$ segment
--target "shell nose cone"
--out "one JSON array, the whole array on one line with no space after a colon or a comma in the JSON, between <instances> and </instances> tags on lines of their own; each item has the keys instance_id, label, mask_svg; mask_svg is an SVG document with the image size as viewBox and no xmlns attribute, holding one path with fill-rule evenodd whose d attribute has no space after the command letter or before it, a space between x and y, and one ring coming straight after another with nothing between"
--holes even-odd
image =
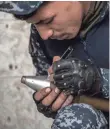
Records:
<instances>
[{"instance_id":1,"label":"shell nose cone","mask_svg":"<svg viewBox=\"0 0 110 129\"><path fill-rule=\"evenodd\" d=\"M21 83L25 84L26 80L26 77L24 76L22 76L21 81Z\"/></svg>"}]
</instances>

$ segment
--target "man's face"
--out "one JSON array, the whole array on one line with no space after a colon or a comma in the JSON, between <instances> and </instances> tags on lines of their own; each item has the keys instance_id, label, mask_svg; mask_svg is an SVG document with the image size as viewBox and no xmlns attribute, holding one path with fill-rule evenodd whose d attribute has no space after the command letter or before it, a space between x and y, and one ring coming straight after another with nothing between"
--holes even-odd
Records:
<instances>
[{"instance_id":1,"label":"man's face","mask_svg":"<svg viewBox=\"0 0 110 129\"><path fill-rule=\"evenodd\" d=\"M35 15L27 20L27 22L35 23L35 26L40 35L43 40L52 39L62 40L67 39L71 39L75 37L78 33L81 26L83 15L83 8L81 3L76 1L72 2L49 2L46 4L40 7Z\"/></svg>"}]
</instances>

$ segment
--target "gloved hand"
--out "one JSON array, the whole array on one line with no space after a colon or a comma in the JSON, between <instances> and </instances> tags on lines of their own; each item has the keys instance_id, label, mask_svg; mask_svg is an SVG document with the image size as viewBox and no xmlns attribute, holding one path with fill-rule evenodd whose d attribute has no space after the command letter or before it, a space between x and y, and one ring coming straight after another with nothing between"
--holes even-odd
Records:
<instances>
[{"instance_id":1,"label":"gloved hand","mask_svg":"<svg viewBox=\"0 0 110 129\"><path fill-rule=\"evenodd\" d=\"M63 92L60 92L60 90L58 90L58 88L51 89L50 91L47 89L50 89L48 88L43 88L45 89L41 89L39 92L35 92L33 95L34 100L36 104L37 108L40 113L44 114L44 116L51 118L53 118L54 119L56 115L58 110L63 107L69 105L73 103L73 96L71 95L67 95ZM48 90L48 92L46 91Z\"/></svg>"},{"instance_id":2,"label":"gloved hand","mask_svg":"<svg viewBox=\"0 0 110 129\"><path fill-rule=\"evenodd\" d=\"M65 90L69 92L74 95L79 95L83 94L87 91L91 90L92 87L96 81L97 77L97 72L95 68L91 65L86 63L85 62L75 58L71 58L67 59L62 59L53 63L52 67L53 73L53 78L56 86L61 90Z\"/></svg>"},{"instance_id":3,"label":"gloved hand","mask_svg":"<svg viewBox=\"0 0 110 129\"><path fill-rule=\"evenodd\" d=\"M44 102L46 98L46 94L48 94L52 91L50 89L50 92L47 88L47 90L45 89L43 89L39 92L41 93L40 98L40 99L37 97L35 96L40 96L37 94L40 94L36 92L33 94L33 98L36 104L37 108L37 110L45 116L49 118L53 118L54 119L56 115L57 111L53 111L52 109L52 105L49 101L50 104L46 103L45 105L45 102Z\"/></svg>"},{"instance_id":4,"label":"gloved hand","mask_svg":"<svg viewBox=\"0 0 110 129\"><path fill-rule=\"evenodd\" d=\"M38 111L43 114L44 114L44 116L52 118L55 118L56 115L58 110L62 107L69 105L73 103L73 99L74 99L72 95L69 95L62 91L61 91L56 87L54 86L56 85L51 84L52 87L50 88L51 87L41 89L40 91L36 92L33 94L33 98L37 106ZM49 75L50 74L52 73L52 69L51 68L53 67L50 67L48 71ZM55 59L54 57L53 62L59 59L58 57L56 58Z\"/></svg>"}]
</instances>

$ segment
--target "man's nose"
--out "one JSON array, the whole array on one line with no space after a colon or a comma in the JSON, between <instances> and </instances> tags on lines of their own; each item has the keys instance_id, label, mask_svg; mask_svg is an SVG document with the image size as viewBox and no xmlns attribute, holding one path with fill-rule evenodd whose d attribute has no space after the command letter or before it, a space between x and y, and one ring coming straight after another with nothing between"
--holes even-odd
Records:
<instances>
[{"instance_id":1,"label":"man's nose","mask_svg":"<svg viewBox=\"0 0 110 129\"><path fill-rule=\"evenodd\" d=\"M36 28L39 34L43 40L47 40L49 38L53 35L53 30L46 26L36 26Z\"/></svg>"}]
</instances>

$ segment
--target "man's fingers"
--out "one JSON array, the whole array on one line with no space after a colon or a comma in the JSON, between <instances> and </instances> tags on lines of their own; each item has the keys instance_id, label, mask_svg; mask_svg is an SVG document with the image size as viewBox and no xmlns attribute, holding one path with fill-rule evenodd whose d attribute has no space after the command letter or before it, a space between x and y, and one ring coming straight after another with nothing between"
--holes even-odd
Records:
<instances>
[{"instance_id":1,"label":"man's fingers","mask_svg":"<svg viewBox=\"0 0 110 129\"><path fill-rule=\"evenodd\" d=\"M49 77L48 77L50 82L54 82L53 75L52 73Z\"/></svg>"},{"instance_id":2,"label":"man's fingers","mask_svg":"<svg viewBox=\"0 0 110 129\"><path fill-rule=\"evenodd\" d=\"M53 64L56 60L57 61L61 59L60 56L54 56L53 59Z\"/></svg>"},{"instance_id":3,"label":"man's fingers","mask_svg":"<svg viewBox=\"0 0 110 129\"><path fill-rule=\"evenodd\" d=\"M61 58L58 56L54 56L53 59L53 63L56 61L60 60ZM53 73L52 66L50 66L48 70L48 73L51 74Z\"/></svg>"},{"instance_id":4,"label":"man's fingers","mask_svg":"<svg viewBox=\"0 0 110 129\"><path fill-rule=\"evenodd\" d=\"M52 66L50 66L48 70L48 73L51 74L53 73Z\"/></svg>"},{"instance_id":5,"label":"man's fingers","mask_svg":"<svg viewBox=\"0 0 110 129\"><path fill-rule=\"evenodd\" d=\"M42 100L42 104L46 106L48 106L52 104L52 103L56 98L59 94L60 92L60 91L57 87L53 89L48 96L47 96Z\"/></svg>"},{"instance_id":6,"label":"man's fingers","mask_svg":"<svg viewBox=\"0 0 110 129\"><path fill-rule=\"evenodd\" d=\"M58 56L54 56L53 59L53 63L56 61L60 60L61 58ZM52 68L52 66L50 66L48 70L48 73L51 74L53 73Z\"/></svg>"},{"instance_id":7,"label":"man's fingers","mask_svg":"<svg viewBox=\"0 0 110 129\"><path fill-rule=\"evenodd\" d=\"M64 103L63 103L62 107L64 107L70 105L73 101L73 96L71 95L70 94Z\"/></svg>"},{"instance_id":8,"label":"man's fingers","mask_svg":"<svg viewBox=\"0 0 110 129\"><path fill-rule=\"evenodd\" d=\"M36 101L40 101L41 100L45 97L51 92L51 88L44 88L39 91L35 93L34 98Z\"/></svg>"},{"instance_id":9,"label":"man's fingers","mask_svg":"<svg viewBox=\"0 0 110 129\"><path fill-rule=\"evenodd\" d=\"M62 92L56 100L52 105L52 110L55 111L56 111L61 108L62 104L64 103L68 96L64 93Z\"/></svg>"}]
</instances>

